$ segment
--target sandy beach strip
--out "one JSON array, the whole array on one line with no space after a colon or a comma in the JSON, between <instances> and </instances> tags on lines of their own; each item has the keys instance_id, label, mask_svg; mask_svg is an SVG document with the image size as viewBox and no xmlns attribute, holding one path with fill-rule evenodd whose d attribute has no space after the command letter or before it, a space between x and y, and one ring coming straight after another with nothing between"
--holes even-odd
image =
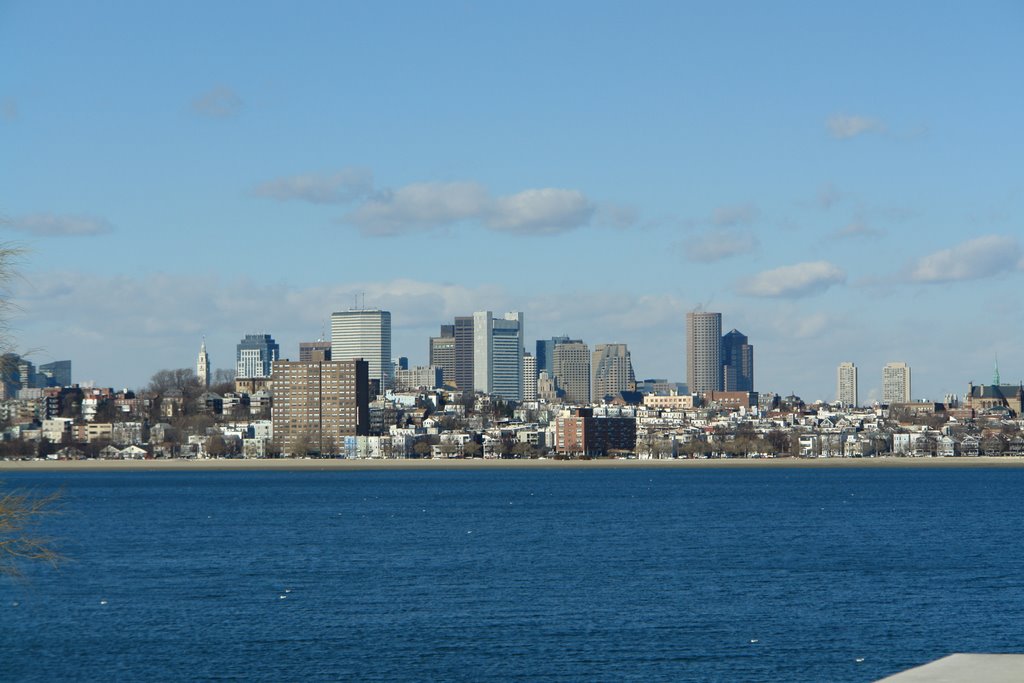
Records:
<instances>
[{"instance_id":1,"label":"sandy beach strip","mask_svg":"<svg viewBox=\"0 0 1024 683\"><path fill-rule=\"evenodd\" d=\"M810 458L692 459L657 460L620 459L565 460L545 459L307 459L292 458L272 459L174 459L160 460L0 461L0 472L35 471L212 471L337 470L348 471L521 469L670 469L829 468L1024 468L1024 457L982 457L922 458L880 457L875 458Z\"/></svg>"}]
</instances>

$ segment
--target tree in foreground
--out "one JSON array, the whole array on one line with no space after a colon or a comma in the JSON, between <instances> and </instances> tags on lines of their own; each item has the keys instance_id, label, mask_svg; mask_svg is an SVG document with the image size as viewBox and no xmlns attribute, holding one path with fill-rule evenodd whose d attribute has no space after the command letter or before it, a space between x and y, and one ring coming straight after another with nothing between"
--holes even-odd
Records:
<instances>
[{"instance_id":1,"label":"tree in foreground","mask_svg":"<svg viewBox=\"0 0 1024 683\"><path fill-rule=\"evenodd\" d=\"M56 567L64 558L55 550L51 539L39 536L36 528L44 516L55 512L57 503L62 495L58 492L40 496L20 489L0 494L0 574L11 576L20 575L23 564L33 562L42 562Z\"/></svg>"},{"instance_id":2,"label":"tree in foreground","mask_svg":"<svg viewBox=\"0 0 1024 683\"><path fill-rule=\"evenodd\" d=\"M0 575L18 575L24 563L41 561L54 566L63 559L54 548L50 539L39 537L35 532L42 516L53 512L60 497L59 493L41 496L18 490L7 492L0 491ZM7 286L13 276L15 264L22 254L21 250L9 244L0 244L0 353L10 352L10 337L8 333L8 314L13 306Z\"/></svg>"}]
</instances>

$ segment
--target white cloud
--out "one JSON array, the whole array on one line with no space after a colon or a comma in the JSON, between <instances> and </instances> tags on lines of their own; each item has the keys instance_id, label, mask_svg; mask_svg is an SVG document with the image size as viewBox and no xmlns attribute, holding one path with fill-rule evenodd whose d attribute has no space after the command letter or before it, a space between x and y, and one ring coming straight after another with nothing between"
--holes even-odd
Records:
<instances>
[{"instance_id":1,"label":"white cloud","mask_svg":"<svg viewBox=\"0 0 1024 683\"><path fill-rule=\"evenodd\" d=\"M396 190L381 190L344 216L343 220L357 227L363 235L386 236L447 228L464 221L476 221L495 231L526 235L552 234L571 230L590 223L598 208L580 191L555 188L530 189L512 195L494 198L483 185L473 182L426 182L407 185Z\"/></svg>"},{"instance_id":2,"label":"white cloud","mask_svg":"<svg viewBox=\"0 0 1024 683\"><path fill-rule=\"evenodd\" d=\"M938 251L923 257L910 266L909 279L916 282L929 283L936 283L979 279L994 276L1004 272L1020 269L1022 261L1022 250L1016 238L998 235L988 235L969 240L951 248Z\"/></svg>"},{"instance_id":3,"label":"white cloud","mask_svg":"<svg viewBox=\"0 0 1024 683\"><path fill-rule=\"evenodd\" d=\"M261 183L254 188L253 193L258 196L283 201L296 200L319 204L346 203L366 195L373 189L373 174L369 169L355 168L346 168L330 174L306 174L279 178Z\"/></svg>"},{"instance_id":4,"label":"white cloud","mask_svg":"<svg viewBox=\"0 0 1024 683\"><path fill-rule=\"evenodd\" d=\"M112 226L104 219L96 217L77 215L58 215L50 213L38 213L0 219L0 226L5 228L43 237L62 236L94 236L112 232Z\"/></svg>"},{"instance_id":5,"label":"white cloud","mask_svg":"<svg viewBox=\"0 0 1024 683\"><path fill-rule=\"evenodd\" d=\"M756 206L750 203L719 207L715 209L711 217L711 223L717 227L732 227L749 223L756 219L759 214L759 211Z\"/></svg>"},{"instance_id":6,"label":"white cloud","mask_svg":"<svg viewBox=\"0 0 1024 683\"><path fill-rule=\"evenodd\" d=\"M846 281L846 274L840 267L825 261L799 263L765 271L738 283L737 292L748 296L782 298L796 298L813 295L824 291L833 285L841 284Z\"/></svg>"},{"instance_id":7,"label":"white cloud","mask_svg":"<svg viewBox=\"0 0 1024 683\"><path fill-rule=\"evenodd\" d=\"M749 233L726 230L718 230L690 238L683 241L684 259L693 262L714 262L737 255L751 252L757 249L759 243L755 236Z\"/></svg>"},{"instance_id":8,"label":"white cloud","mask_svg":"<svg viewBox=\"0 0 1024 683\"><path fill-rule=\"evenodd\" d=\"M239 95L229 87L220 85L197 96L192 102L192 107L195 112L202 115L215 118L227 118L237 115L241 110L243 103Z\"/></svg>"},{"instance_id":9,"label":"white cloud","mask_svg":"<svg viewBox=\"0 0 1024 683\"><path fill-rule=\"evenodd\" d=\"M486 222L489 227L498 231L522 234L550 234L574 229L589 222L595 211L595 207L587 199L581 191L546 188L526 190L506 197L500 197L494 201L486 218Z\"/></svg>"},{"instance_id":10,"label":"white cloud","mask_svg":"<svg viewBox=\"0 0 1024 683\"><path fill-rule=\"evenodd\" d=\"M826 127L830 135L837 139L849 139L867 133L880 133L885 132L886 128L882 122L876 119L858 115L837 114L827 118Z\"/></svg>"},{"instance_id":11,"label":"white cloud","mask_svg":"<svg viewBox=\"0 0 1024 683\"><path fill-rule=\"evenodd\" d=\"M447 226L470 218L480 218L488 212L491 202L486 188L474 182L427 182L411 184L394 190L382 190L345 216L345 220L359 228L364 235L393 235Z\"/></svg>"}]
</instances>

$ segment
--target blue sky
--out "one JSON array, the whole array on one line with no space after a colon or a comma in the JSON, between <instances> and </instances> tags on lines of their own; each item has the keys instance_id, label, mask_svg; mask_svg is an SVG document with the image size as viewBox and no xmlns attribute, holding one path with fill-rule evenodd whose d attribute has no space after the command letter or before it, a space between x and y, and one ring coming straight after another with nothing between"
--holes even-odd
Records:
<instances>
[{"instance_id":1,"label":"blue sky","mask_svg":"<svg viewBox=\"0 0 1024 683\"><path fill-rule=\"evenodd\" d=\"M14 344L42 362L71 357L77 380L137 388L160 368L192 366L204 334L214 367L233 367L234 344L247 332L270 332L289 357L357 296L393 312L394 352L422 364L438 325L473 310L524 310L528 341L566 333L590 343L629 343L638 376L685 380L684 313L697 308L718 311L755 344L755 388L832 400L839 361L859 365L862 401L876 398L883 364L903 360L913 366L914 397L935 399L990 378L997 353L1004 382L1023 379L1021 285L1024 280L1024 87L1024 6L1019 3L473 3L69 3L0 1L0 239L27 249L15 290Z\"/></svg>"}]
</instances>

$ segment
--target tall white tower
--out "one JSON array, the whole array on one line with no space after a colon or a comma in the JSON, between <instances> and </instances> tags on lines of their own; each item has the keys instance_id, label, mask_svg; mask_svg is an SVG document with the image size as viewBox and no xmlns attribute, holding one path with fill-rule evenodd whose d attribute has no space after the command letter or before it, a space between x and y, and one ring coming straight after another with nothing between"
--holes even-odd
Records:
<instances>
[{"instance_id":1,"label":"tall white tower","mask_svg":"<svg viewBox=\"0 0 1024 683\"><path fill-rule=\"evenodd\" d=\"M393 387L393 372L391 342L391 312L381 310L353 309L347 311L331 313L331 361L345 361L361 358L369 362L369 380L379 380L382 391Z\"/></svg>"},{"instance_id":2,"label":"tall white tower","mask_svg":"<svg viewBox=\"0 0 1024 683\"><path fill-rule=\"evenodd\" d=\"M837 373L837 402L844 406L852 406L854 407L858 405L858 380L857 367L851 362L843 362L838 366Z\"/></svg>"},{"instance_id":3,"label":"tall white tower","mask_svg":"<svg viewBox=\"0 0 1024 683\"><path fill-rule=\"evenodd\" d=\"M205 345L205 337L204 337L200 348L197 360L196 371L197 376L201 385L208 388L210 384L210 368L209 359Z\"/></svg>"},{"instance_id":4,"label":"tall white tower","mask_svg":"<svg viewBox=\"0 0 1024 683\"><path fill-rule=\"evenodd\" d=\"M517 402L523 400L523 388L524 320L522 312L507 312L500 318L495 316L488 310L473 313L473 351L474 389Z\"/></svg>"}]
</instances>

